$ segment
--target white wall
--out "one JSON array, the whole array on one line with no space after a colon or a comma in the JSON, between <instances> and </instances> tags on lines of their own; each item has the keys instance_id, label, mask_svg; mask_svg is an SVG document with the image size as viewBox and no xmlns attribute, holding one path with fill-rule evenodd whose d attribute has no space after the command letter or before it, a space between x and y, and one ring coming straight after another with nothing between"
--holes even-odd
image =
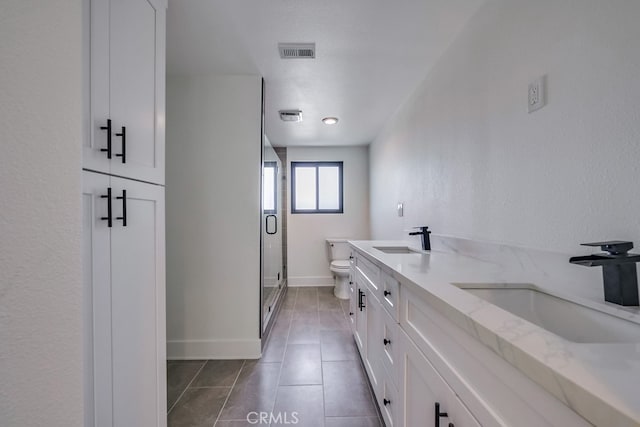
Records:
<instances>
[{"instance_id":1,"label":"white wall","mask_svg":"<svg viewBox=\"0 0 640 427\"><path fill-rule=\"evenodd\" d=\"M166 222L167 226L167 337L169 358L252 358L260 355L259 325L260 247L260 230L261 80L256 76L221 76L209 75L197 77L169 77L167 84Z\"/></svg>"},{"instance_id":2,"label":"white wall","mask_svg":"<svg viewBox=\"0 0 640 427\"><path fill-rule=\"evenodd\" d=\"M0 6L0 201L0 422L3 427L46 426L81 426L83 422L81 233L80 195L81 191L82 78L82 1L47 2L28 0L3 0Z\"/></svg>"},{"instance_id":3,"label":"white wall","mask_svg":"<svg viewBox=\"0 0 640 427\"><path fill-rule=\"evenodd\" d=\"M370 148L372 237L377 238L407 238L406 231L411 226L429 224L435 233L569 253L582 253L578 243L608 239L630 239L640 244L640 198L637 191L640 180L640 26L636 23L640 13L640 2L629 0L553 0L531 1L495 0L486 3L427 75L426 79ZM527 86L530 81L545 73L548 77L548 106L531 114L526 112ZM396 202L405 201L405 218L396 217Z\"/></svg>"},{"instance_id":4,"label":"white wall","mask_svg":"<svg viewBox=\"0 0 640 427\"><path fill-rule=\"evenodd\" d=\"M288 147L287 152L287 184L289 189L291 185L289 178L292 161L343 161L343 180L344 214L288 214L287 221L288 246L287 250L288 266L288 286L309 286L334 284L330 270L325 238L342 237L353 239L367 239L369 235L369 221L368 148L363 146L348 147ZM288 191L288 206L291 206L290 191Z\"/></svg>"}]
</instances>

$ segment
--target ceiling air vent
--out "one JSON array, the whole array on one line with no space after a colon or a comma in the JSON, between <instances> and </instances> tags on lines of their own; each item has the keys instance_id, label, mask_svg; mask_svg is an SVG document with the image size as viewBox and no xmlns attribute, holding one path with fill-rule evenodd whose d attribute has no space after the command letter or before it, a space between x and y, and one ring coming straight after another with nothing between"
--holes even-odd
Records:
<instances>
[{"instance_id":1,"label":"ceiling air vent","mask_svg":"<svg viewBox=\"0 0 640 427\"><path fill-rule=\"evenodd\" d=\"M279 43L278 46L281 58L284 59L315 59L315 43Z\"/></svg>"},{"instance_id":2,"label":"ceiling air vent","mask_svg":"<svg viewBox=\"0 0 640 427\"><path fill-rule=\"evenodd\" d=\"M300 110L280 110L279 112L281 120L287 122L298 122L302 121L302 111Z\"/></svg>"}]
</instances>

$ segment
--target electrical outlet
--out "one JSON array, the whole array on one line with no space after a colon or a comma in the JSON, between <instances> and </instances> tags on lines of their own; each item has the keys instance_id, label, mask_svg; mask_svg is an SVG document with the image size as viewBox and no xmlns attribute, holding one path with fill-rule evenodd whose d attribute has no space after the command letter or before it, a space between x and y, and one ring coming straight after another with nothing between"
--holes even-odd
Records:
<instances>
[{"instance_id":1,"label":"electrical outlet","mask_svg":"<svg viewBox=\"0 0 640 427\"><path fill-rule=\"evenodd\" d=\"M545 105L545 76L542 76L529 84L528 89L528 112L531 113L541 108Z\"/></svg>"}]
</instances>

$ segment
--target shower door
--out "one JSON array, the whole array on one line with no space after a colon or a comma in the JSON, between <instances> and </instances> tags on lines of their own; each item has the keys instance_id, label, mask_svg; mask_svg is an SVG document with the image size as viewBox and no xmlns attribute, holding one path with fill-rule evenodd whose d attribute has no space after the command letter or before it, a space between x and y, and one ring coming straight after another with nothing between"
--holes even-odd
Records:
<instances>
[{"instance_id":1,"label":"shower door","mask_svg":"<svg viewBox=\"0 0 640 427\"><path fill-rule=\"evenodd\" d=\"M265 135L263 149L262 176L262 333L268 327L269 321L275 309L283 285L284 277L283 271L282 228L283 203L282 196L282 168L281 162Z\"/></svg>"}]
</instances>

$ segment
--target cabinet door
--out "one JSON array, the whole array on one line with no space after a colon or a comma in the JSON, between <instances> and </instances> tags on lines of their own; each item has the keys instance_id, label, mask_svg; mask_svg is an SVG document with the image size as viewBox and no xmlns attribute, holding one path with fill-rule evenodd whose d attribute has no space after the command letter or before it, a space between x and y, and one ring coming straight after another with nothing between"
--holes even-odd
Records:
<instances>
[{"instance_id":1,"label":"cabinet door","mask_svg":"<svg viewBox=\"0 0 640 427\"><path fill-rule=\"evenodd\" d=\"M114 225L111 231L111 277L112 323L113 405L114 426L166 426L166 374L164 228L164 187L111 177L111 185L114 198L113 205ZM116 199L123 196L126 190L126 199Z\"/></svg>"},{"instance_id":2,"label":"cabinet door","mask_svg":"<svg viewBox=\"0 0 640 427\"><path fill-rule=\"evenodd\" d=\"M436 404L439 404L439 412L446 412L447 416L439 417L439 426L448 426L452 424L456 427L480 427L480 425L457 397L453 391L433 367L428 360L411 341L404 332L400 332L400 344L402 371L403 376L400 391L400 400L403 407L401 413L402 423L405 427L436 426Z\"/></svg>"},{"instance_id":3,"label":"cabinet door","mask_svg":"<svg viewBox=\"0 0 640 427\"><path fill-rule=\"evenodd\" d=\"M384 346L383 341L382 312L382 307L371 289L367 289L365 295L366 303L366 332L365 363L371 384L376 395L380 396L380 388L383 371L382 356Z\"/></svg>"},{"instance_id":4,"label":"cabinet door","mask_svg":"<svg viewBox=\"0 0 640 427\"><path fill-rule=\"evenodd\" d=\"M366 352L366 333L367 331L366 326L367 316L366 311L368 302L366 299L366 286L360 273L356 271L356 279L354 288L356 292L355 297L356 301L355 314L355 325L354 336L361 355L364 359Z\"/></svg>"},{"instance_id":5,"label":"cabinet door","mask_svg":"<svg viewBox=\"0 0 640 427\"><path fill-rule=\"evenodd\" d=\"M353 266L350 271L349 284L349 306L348 317L349 323L352 333L355 333L356 323L357 299L357 294L355 282L355 274Z\"/></svg>"},{"instance_id":6,"label":"cabinet door","mask_svg":"<svg viewBox=\"0 0 640 427\"><path fill-rule=\"evenodd\" d=\"M157 183L164 183L165 45L166 3L159 0L91 0L91 138L84 150L84 167L121 176ZM111 160L107 159L106 153L99 150L107 147L109 137L111 141ZM110 119L111 129L105 129Z\"/></svg>"},{"instance_id":7,"label":"cabinet door","mask_svg":"<svg viewBox=\"0 0 640 427\"><path fill-rule=\"evenodd\" d=\"M106 220L108 213L108 202L105 197L110 184L110 178L106 175L88 172L82 172L83 185L82 200L83 224L82 234L83 242L83 296L84 356L84 392L85 426L113 426L111 409L113 392L111 378L112 369L111 348L111 280L110 229Z\"/></svg>"}]
</instances>

